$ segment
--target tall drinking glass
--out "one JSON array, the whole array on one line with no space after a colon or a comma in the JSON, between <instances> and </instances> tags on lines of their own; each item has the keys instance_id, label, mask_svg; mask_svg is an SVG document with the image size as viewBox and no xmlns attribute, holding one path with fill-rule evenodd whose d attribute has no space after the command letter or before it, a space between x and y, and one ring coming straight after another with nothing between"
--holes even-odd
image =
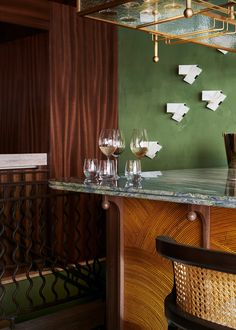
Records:
<instances>
[{"instance_id":1,"label":"tall drinking glass","mask_svg":"<svg viewBox=\"0 0 236 330\"><path fill-rule=\"evenodd\" d=\"M92 182L96 181L97 176L98 172L98 160L96 159L86 159L84 160L83 171L86 178L85 181L88 182Z\"/></svg>"},{"instance_id":2,"label":"tall drinking glass","mask_svg":"<svg viewBox=\"0 0 236 330\"><path fill-rule=\"evenodd\" d=\"M107 156L107 159L110 159L111 155L114 154L114 153L117 148L115 142L115 130L113 129L102 129L99 136L99 147L102 153Z\"/></svg>"}]
</instances>

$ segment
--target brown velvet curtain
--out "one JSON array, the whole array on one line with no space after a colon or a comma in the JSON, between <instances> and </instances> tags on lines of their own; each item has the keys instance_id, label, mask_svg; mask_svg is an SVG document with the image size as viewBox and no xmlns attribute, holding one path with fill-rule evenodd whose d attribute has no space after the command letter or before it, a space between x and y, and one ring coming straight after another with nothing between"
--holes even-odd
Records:
<instances>
[{"instance_id":1,"label":"brown velvet curtain","mask_svg":"<svg viewBox=\"0 0 236 330\"><path fill-rule=\"evenodd\" d=\"M51 99L50 109L51 127L50 139L52 176L58 177L73 176L79 176L83 179L83 158L94 157L101 158L98 146L98 136L101 128L117 127L117 30L112 26L77 17L75 8L55 3L52 3L51 13L50 40L50 77ZM97 243L102 241L104 237L98 224L101 219L100 197L92 195L81 195L79 205L80 224L78 228L81 234L80 247L83 256L87 259L97 254ZM63 243L63 224L57 234ZM71 214L70 226L72 234L74 231L73 214ZM73 242L77 238L71 240L70 250L74 252ZM57 246L59 252L62 246ZM72 258L71 262L78 262Z\"/></svg>"},{"instance_id":2,"label":"brown velvet curtain","mask_svg":"<svg viewBox=\"0 0 236 330\"><path fill-rule=\"evenodd\" d=\"M5 43L0 44L0 153L18 153L49 152L49 54L48 46L49 40L47 31L33 36Z\"/></svg>"},{"instance_id":3,"label":"brown velvet curtain","mask_svg":"<svg viewBox=\"0 0 236 330\"><path fill-rule=\"evenodd\" d=\"M94 21L77 18L75 8L59 4L53 2L51 12L50 45L51 100L51 155L52 175L57 177L66 176L81 176L84 157L99 157L98 136L101 129L105 127L110 128L117 126L117 32L115 27Z\"/></svg>"}]
</instances>

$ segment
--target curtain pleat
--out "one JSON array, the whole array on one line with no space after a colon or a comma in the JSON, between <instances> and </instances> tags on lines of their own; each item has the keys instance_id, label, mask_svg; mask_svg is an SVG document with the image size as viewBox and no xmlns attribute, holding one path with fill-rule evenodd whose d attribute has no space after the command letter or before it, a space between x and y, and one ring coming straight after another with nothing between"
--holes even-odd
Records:
<instances>
[{"instance_id":1,"label":"curtain pleat","mask_svg":"<svg viewBox=\"0 0 236 330\"><path fill-rule=\"evenodd\" d=\"M48 33L41 33L36 35L29 37L6 43L0 44L0 153L18 153L49 152L49 66Z\"/></svg>"}]
</instances>

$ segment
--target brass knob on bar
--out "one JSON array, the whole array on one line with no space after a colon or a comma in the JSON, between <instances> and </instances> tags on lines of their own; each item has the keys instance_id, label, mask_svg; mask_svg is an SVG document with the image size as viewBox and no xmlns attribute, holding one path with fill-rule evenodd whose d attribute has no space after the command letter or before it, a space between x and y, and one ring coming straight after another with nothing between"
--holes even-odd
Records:
<instances>
[{"instance_id":1,"label":"brass knob on bar","mask_svg":"<svg viewBox=\"0 0 236 330\"><path fill-rule=\"evenodd\" d=\"M104 210L108 210L110 207L110 203L106 195L105 197L104 195L102 203L102 207Z\"/></svg>"},{"instance_id":2,"label":"brass knob on bar","mask_svg":"<svg viewBox=\"0 0 236 330\"><path fill-rule=\"evenodd\" d=\"M184 14L185 18L190 18L192 17L194 13L193 14L192 4L192 0L186 0L186 9L184 10Z\"/></svg>"},{"instance_id":3,"label":"brass knob on bar","mask_svg":"<svg viewBox=\"0 0 236 330\"><path fill-rule=\"evenodd\" d=\"M189 221L195 221L197 218L197 213L194 211L190 211L189 213L188 211L187 218Z\"/></svg>"}]
</instances>

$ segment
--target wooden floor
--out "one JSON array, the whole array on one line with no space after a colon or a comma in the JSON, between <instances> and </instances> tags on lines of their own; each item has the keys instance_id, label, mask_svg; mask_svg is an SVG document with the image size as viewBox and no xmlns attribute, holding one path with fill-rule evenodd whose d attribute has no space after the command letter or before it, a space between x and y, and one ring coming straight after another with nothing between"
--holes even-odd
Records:
<instances>
[{"instance_id":1,"label":"wooden floor","mask_svg":"<svg viewBox=\"0 0 236 330\"><path fill-rule=\"evenodd\" d=\"M81 330L102 329L102 325L104 324L105 314L105 302L101 300L97 300L92 302L72 307L55 313L31 320L20 323L15 325L15 330L74 330ZM9 330L9 328L4 320L1 325L0 322L0 329Z\"/></svg>"}]
</instances>

